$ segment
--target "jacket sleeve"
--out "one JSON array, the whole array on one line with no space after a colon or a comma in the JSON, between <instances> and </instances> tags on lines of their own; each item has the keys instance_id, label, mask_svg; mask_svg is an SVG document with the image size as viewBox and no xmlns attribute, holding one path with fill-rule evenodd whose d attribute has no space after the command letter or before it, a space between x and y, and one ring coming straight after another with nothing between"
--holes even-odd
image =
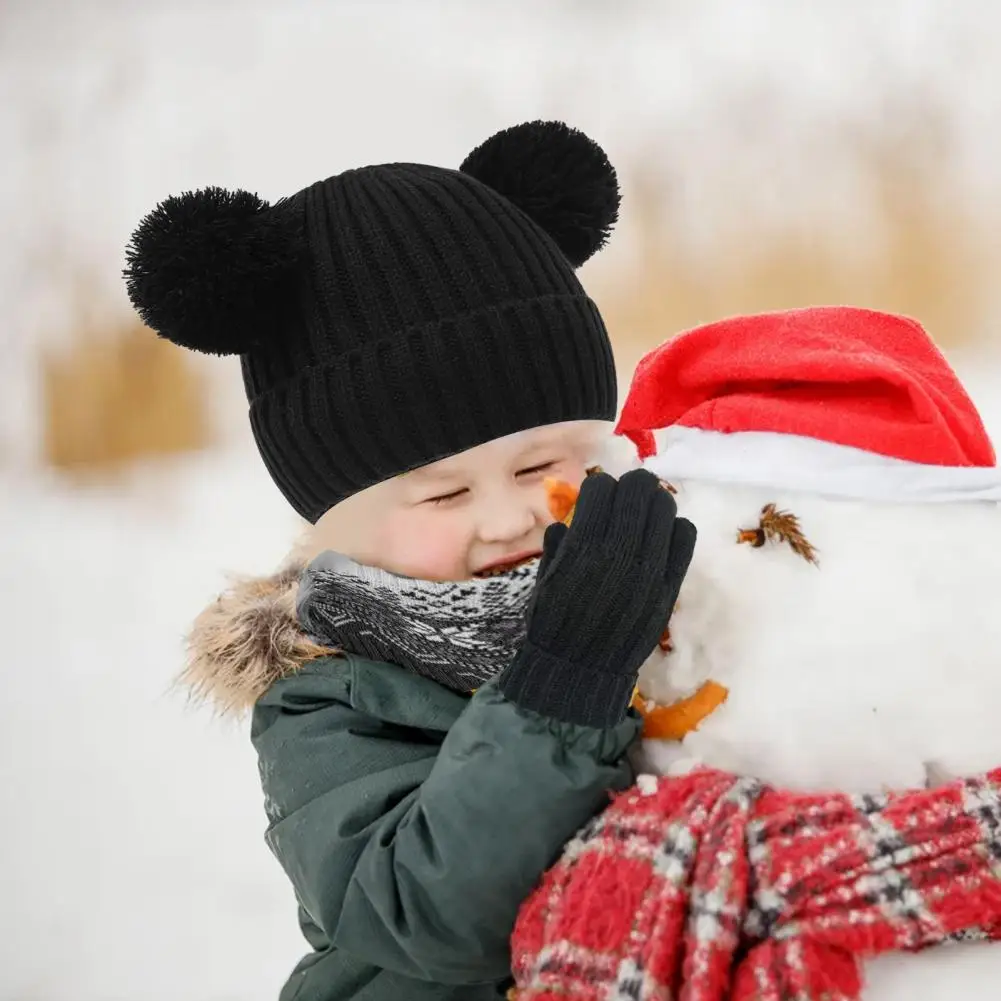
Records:
<instances>
[{"instance_id":1,"label":"jacket sleeve","mask_svg":"<svg viewBox=\"0 0 1001 1001\"><path fill-rule=\"evenodd\" d=\"M331 945L376 966L414 978L454 984L500 981L510 975L509 941L520 905L569 839L609 802L609 790L626 788L633 779L625 754L640 726L632 714L616 728L597 729L559 723L515 707L490 683L467 700L391 666L349 658L317 662L307 673L277 683L256 707L253 730L269 818L268 843L293 883L302 909ZM462 700L451 712L459 716L445 735L435 730L433 706L443 697Z\"/></svg>"}]
</instances>

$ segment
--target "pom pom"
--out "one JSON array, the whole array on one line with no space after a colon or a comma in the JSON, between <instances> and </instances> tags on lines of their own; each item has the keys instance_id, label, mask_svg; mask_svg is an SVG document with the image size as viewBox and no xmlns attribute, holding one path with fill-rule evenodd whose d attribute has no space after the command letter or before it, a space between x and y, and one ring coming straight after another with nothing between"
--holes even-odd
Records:
<instances>
[{"instance_id":1,"label":"pom pom","mask_svg":"<svg viewBox=\"0 0 1001 1001\"><path fill-rule=\"evenodd\" d=\"M616 173L603 150L592 139L560 122L536 121L515 126L495 134L470 153L460 168L462 172L484 183L513 202L550 235L574 267L578 267L604 245L618 216L620 197Z\"/></svg>"},{"instance_id":2,"label":"pom pom","mask_svg":"<svg viewBox=\"0 0 1001 1001\"><path fill-rule=\"evenodd\" d=\"M252 193L213 187L168 198L145 217L135 231L127 250L126 279L129 297L143 321L163 337L191 350L220 355L243 354L275 330L299 256L299 239L290 213L281 205L272 207Z\"/></svg>"}]
</instances>

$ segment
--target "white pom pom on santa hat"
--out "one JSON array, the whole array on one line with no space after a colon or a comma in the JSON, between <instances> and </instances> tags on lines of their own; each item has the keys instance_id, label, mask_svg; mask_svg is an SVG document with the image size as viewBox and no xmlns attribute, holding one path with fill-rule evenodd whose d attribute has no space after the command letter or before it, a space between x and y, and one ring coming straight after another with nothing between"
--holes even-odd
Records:
<instances>
[{"instance_id":1,"label":"white pom pom on santa hat","mask_svg":"<svg viewBox=\"0 0 1001 1001\"><path fill-rule=\"evenodd\" d=\"M817 307L728 318L679 334L644 357L637 368L615 431L634 441L646 466L666 480L699 480L780 488L847 498L893 502L943 502L1001 499L1001 472L980 415L952 368L919 323L906 317L855 307Z\"/></svg>"}]
</instances>

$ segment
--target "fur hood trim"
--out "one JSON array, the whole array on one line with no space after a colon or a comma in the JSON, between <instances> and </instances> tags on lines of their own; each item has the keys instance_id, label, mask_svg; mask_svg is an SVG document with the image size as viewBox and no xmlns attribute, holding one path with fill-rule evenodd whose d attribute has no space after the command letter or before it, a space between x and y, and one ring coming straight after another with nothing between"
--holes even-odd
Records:
<instances>
[{"instance_id":1,"label":"fur hood trim","mask_svg":"<svg viewBox=\"0 0 1001 1001\"><path fill-rule=\"evenodd\" d=\"M195 699L212 703L220 713L241 715L247 712L274 682L295 673L308 661L338 652L313 643L301 631L296 615L296 596L303 565L295 561L269 577L237 580L197 617L187 641L187 663L179 681L189 689Z\"/></svg>"}]
</instances>

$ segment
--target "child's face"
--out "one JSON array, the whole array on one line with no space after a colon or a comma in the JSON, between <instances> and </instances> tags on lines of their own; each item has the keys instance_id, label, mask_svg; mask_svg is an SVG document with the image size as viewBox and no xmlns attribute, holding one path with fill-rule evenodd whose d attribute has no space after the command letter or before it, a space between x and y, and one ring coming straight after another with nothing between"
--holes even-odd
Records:
<instances>
[{"instance_id":1,"label":"child's face","mask_svg":"<svg viewBox=\"0 0 1001 1001\"><path fill-rule=\"evenodd\" d=\"M495 440L368 488L330 509L316 524L310 550L334 549L362 563L406 576L435 580L460 580L541 553L544 530L553 519L548 510L543 480L550 476L576 484L582 481L607 424L583 420L537 428Z\"/></svg>"}]
</instances>

